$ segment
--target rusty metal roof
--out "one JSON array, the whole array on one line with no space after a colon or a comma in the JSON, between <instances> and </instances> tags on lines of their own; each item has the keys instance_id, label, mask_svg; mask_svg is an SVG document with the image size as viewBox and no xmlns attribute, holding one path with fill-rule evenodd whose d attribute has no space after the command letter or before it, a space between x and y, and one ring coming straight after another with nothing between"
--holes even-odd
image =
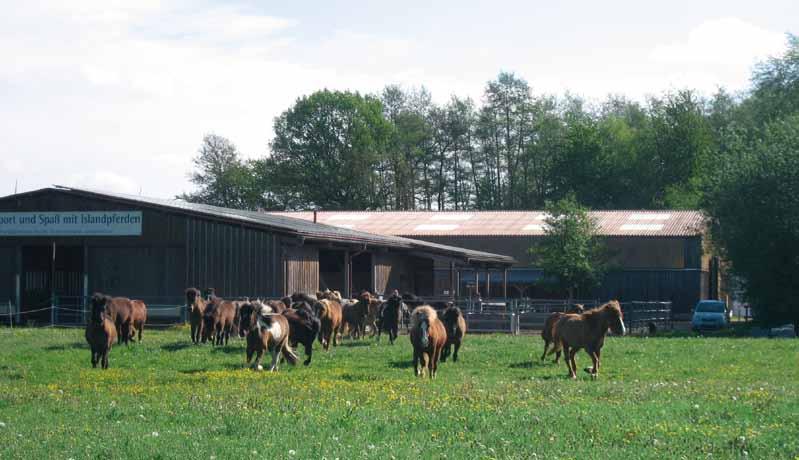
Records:
<instances>
[{"instance_id":1,"label":"rusty metal roof","mask_svg":"<svg viewBox=\"0 0 799 460\"><path fill-rule=\"evenodd\" d=\"M379 234L410 237L423 236L539 236L544 234L546 213L541 211L335 211L318 211L317 222L349 229ZM704 216L700 211L688 210L664 210L660 211L642 210L619 210L615 211L591 211L590 215L599 227L599 234L605 236L681 237L702 235L704 228ZM272 215L287 216L313 221L314 212L276 212Z\"/></svg>"},{"instance_id":2,"label":"rusty metal roof","mask_svg":"<svg viewBox=\"0 0 799 460\"><path fill-rule=\"evenodd\" d=\"M314 219L302 219L289 215L278 215L192 203L176 199L164 199L60 186L51 187L15 195L9 195L0 199L12 199L19 196L53 191L59 193L65 193L166 210L264 228L309 239L334 242L364 244L372 246L399 249L440 255L462 259L469 263L474 262L504 265L511 265L516 262L513 257L395 236L386 234L375 234L345 226L336 226L323 223L307 222Z\"/></svg>"}]
</instances>

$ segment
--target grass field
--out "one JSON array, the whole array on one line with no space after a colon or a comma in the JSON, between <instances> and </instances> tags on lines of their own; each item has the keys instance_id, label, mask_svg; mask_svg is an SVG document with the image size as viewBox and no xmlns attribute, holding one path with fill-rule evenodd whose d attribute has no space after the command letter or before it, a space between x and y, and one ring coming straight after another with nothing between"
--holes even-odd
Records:
<instances>
[{"instance_id":1,"label":"grass field","mask_svg":"<svg viewBox=\"0 0 799 460\"><path fill-rule=\"evenodd\" d=\"M608 338L601 377L592 382L585 373L576 381L566 380L566 365L539 364L540 337L499 335L467 336L459 364L444 363L435 382L412 376L410 343L405 335L393 346L366 341L344 344L328 354L317 352L310 367L284 365L277 374L244 370L243 342L237 340L226 348L192 347L186 330L146 331L144 344L113 348L109 371L91 369L82 330L16 329L0 329L0 458L206 458L381 458L628 458L799 458L799 340L720 338ZM588 366L589 358L581 353L577 366Z\"/></svg>"}]
</instances>

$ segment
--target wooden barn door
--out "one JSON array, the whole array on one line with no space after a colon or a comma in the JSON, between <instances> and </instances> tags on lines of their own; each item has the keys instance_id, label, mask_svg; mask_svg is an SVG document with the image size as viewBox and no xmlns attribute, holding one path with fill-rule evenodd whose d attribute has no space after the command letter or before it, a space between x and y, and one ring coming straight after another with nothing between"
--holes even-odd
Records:
<instances>
[{"instance_id":1,"label":"wooden barn door","mask_svg":"<svg viewBox=\"0 0 799 460\"><path fill-rule=\"evenodd\" d=\"M284 283L285 295L290 295L295 292L314 293L319 289L319 253L318 249L304 246L300 247L289 247L285 247L284 270Z\"/></svg>"}]
</instances>

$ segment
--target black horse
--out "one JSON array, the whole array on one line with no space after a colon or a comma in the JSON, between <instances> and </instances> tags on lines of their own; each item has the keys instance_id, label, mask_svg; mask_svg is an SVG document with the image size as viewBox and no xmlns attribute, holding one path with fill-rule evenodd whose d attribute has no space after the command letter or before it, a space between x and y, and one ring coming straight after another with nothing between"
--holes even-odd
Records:
<instances>
[{"instance_id":1,"label":"black horse","mask_svg":"<svg viewBox=\"0 0 799 460\"><path fill-rule=\"evenodd\" d=\"M313 343L317 336L321 327L319 320L310 306L305 301L292 303L292 307L282 312L282 315L285 316L289 324L289 342L292 347L296 347L298 343L303 344L307 358L304 362L306 366L311 364Z\"/></svg>"},{"instance_id":2,"label":"black horse","mask_svg":"<svg viewBox=\"0 0 799 460\"><path fill-rule=\"evenodd\" d=\"M407 311L407 307L398 293L394 291L387 301L382 304L377 321L377 340L379 343L381 332L388 332L390 344L393 344L397 337L403 311Z\"/></svg>"}]
</instances>

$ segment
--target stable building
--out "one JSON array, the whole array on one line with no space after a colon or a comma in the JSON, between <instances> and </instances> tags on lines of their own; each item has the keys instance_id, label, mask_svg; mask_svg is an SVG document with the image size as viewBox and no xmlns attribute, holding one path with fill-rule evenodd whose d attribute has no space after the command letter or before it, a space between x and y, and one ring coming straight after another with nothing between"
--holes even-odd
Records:
<instances>
[{"instance_id":1,"label":"stable building","mask_svg":"<svg viewBox=\"0 0 799 460\"><path fill-rule=\"evenodd\" d=\"M189 203L179 200L159 199L57 186L0 198L0 303L17 312L17 320L46 322L52 313L46 308L57 303L63 323L71 310L79 317L87 296L94 292L138 298L152 304L179 305L186 287L213 287L220 296L277 298L293 292L312 292L326 288L339 290L348 297L364 288L382 295L394 289L426 296L444 292L454 296L459 270L486 270L503 272L516 262L513 257L438 243L377 234L290 217ZM435 289L442 267L448 267L449 289Z\"/></svg>"},{"instance_id":2,"label":"stable building","mask_svg":"<svg viewBox=\"0 0 799 460\"><path fill-rule=\"evenodd\" d=\"M603 299L616 298L623 301L671 301L676 315L685 314L701 299L719 298L720 290L719 261L709 250L704 216L698 211L594 211L590 213L612 256L611 269L599 287L590 294L592 298ZM563 295L549 288L530 250L545 233L547 215L542 211L408 211L374 212L345 211L281 212L272 215L297 217L341 227L390 236L400 236L437 243L507 255L517 261L506 274L496 270L462 266L458 274L458 296L480 295L484 298L503 296L506 283L508 297L550 299ZM445 271L438 271L435 293L439 294L447 288Z\"/></svg>"}]
</instances>

